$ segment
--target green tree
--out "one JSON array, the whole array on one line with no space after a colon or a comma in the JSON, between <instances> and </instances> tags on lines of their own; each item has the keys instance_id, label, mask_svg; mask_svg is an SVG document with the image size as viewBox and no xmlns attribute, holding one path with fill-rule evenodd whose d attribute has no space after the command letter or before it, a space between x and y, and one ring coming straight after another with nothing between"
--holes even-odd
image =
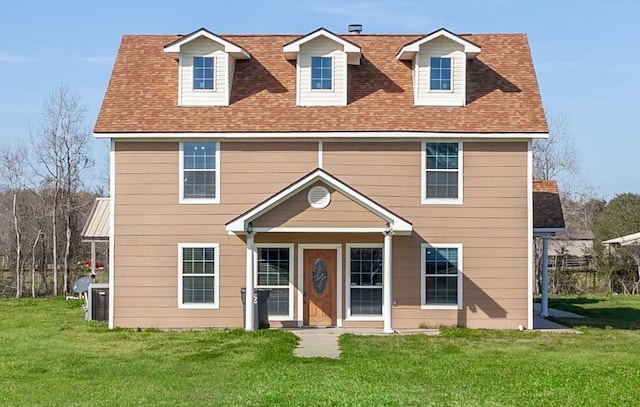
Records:
<instances>
[{"instance_id":1,"label":"green tree","mask_svg":"<svg viewBox=\"0 0 640 407\"><path fill-rule=\"evenodd\" d=\"M640 194L627 193L615 196L607 205L594 225L594 233L596 238L599 255L599 269L608 275L611 289L615 289L613 285L618 285L625 292L638 293L640 288L640 244L628 244L616 245L606 250L600 242L640 232ZM637 274L638 279L634 278Z\"/></svg>"},{"instance_id":2,"label":"green tree","mask_svg":"<svg viewBox=\"0 0 640 407\"><path fill-rule=\"evenodd\" d=\"M594 234L599 241L602 241L640 232L640 194L626 193L625 194L617 195L608 203L597 220L594 225Z\"/></svg>"}]
</instances>

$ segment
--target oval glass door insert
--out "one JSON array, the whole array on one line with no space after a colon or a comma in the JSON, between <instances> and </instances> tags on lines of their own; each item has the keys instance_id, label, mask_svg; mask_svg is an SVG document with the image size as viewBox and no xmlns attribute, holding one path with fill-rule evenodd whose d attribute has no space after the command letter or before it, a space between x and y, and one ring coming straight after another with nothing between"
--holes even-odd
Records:
<instances>
[{"instance_id":1,"label":"oval glass door insert","mask_svg":"<svg viewBox=\"0 0 640 407\"><path fill-rule=\"evenodd\" d=\"M313 286L316 293L320 295L326 290L327 286L328 276L328 272L325 261L321 258L317 258L314 265L312 280L313 278Z\"/></svg>"}]
</instances>

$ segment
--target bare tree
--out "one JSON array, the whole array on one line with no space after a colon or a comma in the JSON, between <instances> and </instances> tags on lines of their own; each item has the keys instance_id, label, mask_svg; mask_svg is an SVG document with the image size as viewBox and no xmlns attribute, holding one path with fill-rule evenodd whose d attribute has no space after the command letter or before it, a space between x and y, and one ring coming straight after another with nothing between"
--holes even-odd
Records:
<instances>
[{"instance_id":1,"label":"bare tree","mask_svg":"<svg viewBox=\"0 0 640 407\"><path fill-rule=\"evenodd\" d=\"M64 229L64 248L63 261L64 277L63 290L66 295L69 288L70 256L73 228L74 213L77 209L74 198L75 194L82 185L83 171L93 166L93 161L90 157L89 147L91 142L91 131L85 126L85 108L81 105L78 97L69 93L65 85L61 84L45 99L43 107L41 132L34 143L36 148L35 154L38 162L38 171L45 184L53 190L53 200L51 204L52 250L54 277L54 295L58 294L57 280L58 256L58 222L58 215L62 218Z\"/></svg>"},{"instance_id":2,"label":"bare tree","mask_svg":"<svg viewBox=\"0 0 640 407\"><path fill-rule=\"evenodd\" d=\"M534 179L543 180L555 180L561 177L576 175L579 171L578 160L578 150L570 135L568 128L568 124L566 115L554 116L547 115L547 119L549 127L549 139L536 139L533 143L533 173Z\"/></svg>"},{"instance_id":3,"label":"bare tree","mask_svg":"<svg viewBox=\"0 0 640 407\"><path fill-rule=\"evenodd\" d=\"M36 269L36 251L38 243L40 238L43 234L41 229L39 229L33 244L32 251L31 277L31 293L33 298L37 297L36 296L36 287L35 283Z\"/></svg>"},{"instance_id":4,"label":"bare tree","mask_svg":"<svg viewBox=\"0 0 640 407\"><path fill-rule=\"evenodd\" d=\"M541 180L554 180L558 182L565 224L568 231L581 233L586 230L591 230L593 223L604 206L604 203L596 198L597 190L584 178L579 165L579 150L570 133L567 116L563 114L557 115L552 115L546 112L549 129L549 139L535 139L532 146L533 162L533 178ZM537 241L535 252L537 278L539 282L541 249Z\"/></svg>"},{"instance_id":5,"label":"bare tree","mask_svg":"<svg viewBox=\"0 0 640 407\"><path fill-rule=\"evenodd\" d=\"M532 146L533 158L533 173L534 179L549 180L554 180L558 181L567 228L573 230L579 230L590 229L603 205L602 200L597 198L597 188L588 181L584 176L579 165L579 151L576 143L572 137L569 129L567 116L563 114L557 115L552 115L547 112L547 119L549 127L549 139L535 139Z\"/></svg>"},{"instance_id":6,"label":"bare tree","mask_svg":"<svg viewBox=\"0 0 640 407\"><path fill-rule=\"evenodd\" d=\"M12 220L15 237L15 258L16 298L22 297L22 287L23 283L21 263L22 250L21 241L21 231L18 213L18 197L20 190L24 188L25 184L25 167L26 149L22 146L18 144L11 146L4 146L0 152L0 174L7 185L8 189L12 196Z\"/></svg>"}]
</instances>

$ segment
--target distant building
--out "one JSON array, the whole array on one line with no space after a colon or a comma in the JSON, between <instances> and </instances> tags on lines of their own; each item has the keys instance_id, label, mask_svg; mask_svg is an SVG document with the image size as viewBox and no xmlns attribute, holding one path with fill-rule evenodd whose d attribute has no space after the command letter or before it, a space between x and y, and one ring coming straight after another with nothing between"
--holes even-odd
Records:
<instances>
[{"instance_id":1,"label":"distant building","mask_svg":"<svg viewBox=\"0 0 640 407\"><path fill-rule=\"evenodd\" d=\"M592 230L568 230L563 232L558 233L550 239L549 255L550 267L593 267L594 241L594 236Z\"/></svg>"}]
</instances>

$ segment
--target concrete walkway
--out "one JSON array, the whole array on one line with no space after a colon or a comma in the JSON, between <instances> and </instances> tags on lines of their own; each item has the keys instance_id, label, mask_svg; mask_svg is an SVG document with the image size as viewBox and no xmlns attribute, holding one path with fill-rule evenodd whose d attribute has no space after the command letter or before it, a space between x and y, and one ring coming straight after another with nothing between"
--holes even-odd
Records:
<instances>
[{"instance_id":1,"label":"concrete walkway","mask_svg":"<svg viewBox=\"0 0 640 407\"><path fill-rule=\"evenodd\" d=\"M307 358L314 357L320 357L337 359L340 355L339 342L340 336L344 334L350 334L370 336L384 336L390 334L385 334L379 329L361 329L329 327L323 328L316 328L307 327L303 328L289 328L285 330L293 333L300 338L299 344L294 350L294 356ZM534 303L534 330L546 332L565 333L578 333L580 332L548 320L540 316L540 303ZM550 308L549 315L556 318L566 318L579 319L586 317L573 313ZM412 330L396 331L396 334L404 335L413 334L438 335L440 330L434 329L418 329Z\"/></svg>"},{"instance_id":2,"label":"concrete walkway","mask_svg":"<svg viewBox=\"0 0 640 407\"><path fill-rule=\"evenodd\" d=\"M563 325L548 320L540 315L541 309L541 303L534 303L534 330L564 333L579 333L579 331L574 330ZM549 316L556 318L582 319L587 318L581 315L565 311L549 308Z\"/></svg>"},{"instance_id":3,"label":"concrete walkway","mask_svg":"<svg viewBox=\"0 0 640 407\"><path fill-rule=\"evenodd\" d=\"M339 343L339 337L344 334L351 334L369 336L377 336L394 335L392 334L385 334L379 329L358 329L344 328L329 327L325 328L291 328L286 330L293 333L300 338L299 344L294 350L294 356L301 357L321 357L337 359L340 355ZM440 330L434 329L417 329L410 331L399 331L395 334L415 334L438 335Z\"/></svg>"}]
</instances>

